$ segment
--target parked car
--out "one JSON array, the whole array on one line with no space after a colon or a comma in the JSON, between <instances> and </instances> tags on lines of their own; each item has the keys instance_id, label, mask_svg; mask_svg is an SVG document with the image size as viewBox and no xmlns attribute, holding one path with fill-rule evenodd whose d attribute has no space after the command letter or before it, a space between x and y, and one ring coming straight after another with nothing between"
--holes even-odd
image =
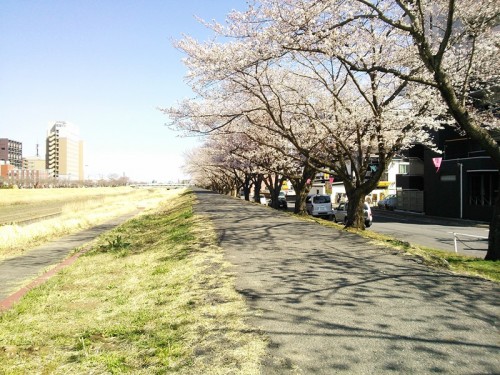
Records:
<instances>
[{"instance_id":1,"label":"parked car","mask_svg":"<svg viewBox=\"0 0 500 375\"><path fill-rule=\"evenodd\" d=\"M285 192L280 192L278 198L278 208L287 209L288 207L286 196ZM272 206L272 199L270 199L268 205L271 206Z\"/></svg>"},{"instance_id":2,"label":"parked car","mask_svg":"<svg viewBox=\"0 0 500 375\"><path fill-rule=\"evenodd\" d=\"M397 208L397 198L396 196L392 196L387 198L386 197L384 204L385 208L389 210L393 210Z\"/></svg>"},{"instance_id":3,"label":"parked car","mask_svg":"<svg viewBox=\"0 0 500 375\"><path fill-rule=\"evenodd\" d=\"M390 195L389 195L383 199L379 201L378 202L377 204L378 208L386 208L386 201L392 198L396 198L396 195L392 194Z\"/></svg>"},{"instance_id":4,"label":"parked car","mask_svg":"<svg viewBox=\"0 0 500 375\"><path fill-rule=\"evenodd\" d=\"M330 195L322 194L312 194L307 196L306 201L306 209L309 214L315 217L322 217L332 221L333 216L333 212L331 199Z\"/></svg>"},{"instance_id":5,"label":"parked car","mask_svg":"<svg viewBox=\"0 0 500 375\"><path fill-rule=\"evenodd\" d=\"M259 195L259 200L260 204L266 205L267 204L267 200L265 196L263 195ZM252 202L255 202L255 196L252 196L250 197Z\"/></svg>"},{"instance_id":6,"label":"parked car","mask_svg":"<svg viewBox=\"0 0 500 375\"><path fill-rule=\"evenodd\" d=\"M340 203L338 207L334 210L334 220L335 222L339 222L346 223L347 221L347 217L348 203ZM373 221L373 217L371 209L368 203L364 202L364 211L365 223L365 227L369 227L371 226Z\"/></svg>"}]
</instances>

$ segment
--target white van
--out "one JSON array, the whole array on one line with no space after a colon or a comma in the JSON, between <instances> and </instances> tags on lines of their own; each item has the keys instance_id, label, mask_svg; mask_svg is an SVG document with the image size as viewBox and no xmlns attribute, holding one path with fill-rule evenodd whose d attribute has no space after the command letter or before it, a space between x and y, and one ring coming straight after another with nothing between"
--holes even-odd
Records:
<instances>
[{"instance_id":1,"label":"white van","mask_svg":"<svg viewBox=\"0 0 500 375\"><path fill-rule=\"evenodd\" d=\"M322 217L332 221L333 216L333 212L331 199L330 195L322 194L312 194L307 196L306 201L306 209L309 214L315 217Z\"/></svg>"}]
</instances>

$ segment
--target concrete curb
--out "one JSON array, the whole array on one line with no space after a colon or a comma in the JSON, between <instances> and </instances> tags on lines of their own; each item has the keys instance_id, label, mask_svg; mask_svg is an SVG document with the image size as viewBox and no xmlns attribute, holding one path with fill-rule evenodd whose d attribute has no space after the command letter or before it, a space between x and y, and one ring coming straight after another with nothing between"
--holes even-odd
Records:
<instances>
[{"instance_id":1,"label":"concrete curb","mask_svg":"<svg viewBox=\"0 0 500 375\"><path fill-rule=\"evenodd\" d=\"M38 277L26 286L22 288L16 292L12 294L0 302L0 312L8 310L32 289L44 283L62 269L73 264L78 258L90 249L89 247L81 251L66 259L62 262L57 265L53 268L42 275Z\"/></svg>"}]
</instances>

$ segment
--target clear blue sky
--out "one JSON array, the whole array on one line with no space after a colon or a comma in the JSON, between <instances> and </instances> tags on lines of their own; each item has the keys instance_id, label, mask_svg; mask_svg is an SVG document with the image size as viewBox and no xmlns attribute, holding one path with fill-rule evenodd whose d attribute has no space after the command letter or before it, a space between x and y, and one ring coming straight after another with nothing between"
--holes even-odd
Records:
<instances>
[{"instance_id":1,"label":"clear blue sky","mask_svg":"<svg viewBox=\"0 0 500 375\"><path fill-rule=\"evenodd\" d=\"M6 0L0 0L0 138L9 138L23 143L23 156L35 156L36 144L40 144L40 154L44 156L46 131L50 123L59 120L72 123L80 128L80 135L85 144L85 176L92 178L124 173L135 180L148 181L154 179L162 181L173 180L184 177L179 168L183 163L183 152L197 146L197 140L180 136L163 125L169 119L155 108L173 106L177 100L193 96L190 90L184 82L185 68L181 61L183 56L171 43L186 34L201 40L209 39L213 34L196 21L195 17L223 22L230 9L243 10L248 6L244 0Z\"/></svg>"}]
</instances>

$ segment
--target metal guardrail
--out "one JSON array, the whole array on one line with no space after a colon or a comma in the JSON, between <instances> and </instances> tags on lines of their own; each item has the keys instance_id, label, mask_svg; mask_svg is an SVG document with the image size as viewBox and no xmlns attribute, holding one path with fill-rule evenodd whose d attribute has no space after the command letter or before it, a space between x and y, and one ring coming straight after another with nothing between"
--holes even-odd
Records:
<instances>
[{"instance_id":1,"label":"metal guardrail","mask_svg":"<svg viewBox=\"0 0 500 375\"><path fill-rule=\"evenodd\" d=\"M458 253L457 240L457 235L461 236L470 237L488 240L488 237L484 236L473 235L461 233L453 232L454 238L454 247L455 253Z\"/></svg>"},{"instance_id":2,"label":"metal guardrail","mask_svg":"<svg viewBox=\"0 0 500 375\"><path fill-rule=\"evenodd\" d=\"M130 186L134 188L149 187L171 188L181 188L188 187L191 185L187 184L184 184L180 183L176 184L172 183L164 183L166 184L160 183L140 183L138 184L131 184Z\"/></svg>"},{"instance_id":3,"label":"metal guardrail","mask_svg":"<svg viewBox=\"0 0 500 375\"><path fill-rule=\"evenodd\" d=\"M46 214L44 215L21 219L4 219L0 221L0 226L14 225L18 225L21 226L48 219L56 217L61 215L61 211L56 213Z\"/></svg>"}]
</instances>

